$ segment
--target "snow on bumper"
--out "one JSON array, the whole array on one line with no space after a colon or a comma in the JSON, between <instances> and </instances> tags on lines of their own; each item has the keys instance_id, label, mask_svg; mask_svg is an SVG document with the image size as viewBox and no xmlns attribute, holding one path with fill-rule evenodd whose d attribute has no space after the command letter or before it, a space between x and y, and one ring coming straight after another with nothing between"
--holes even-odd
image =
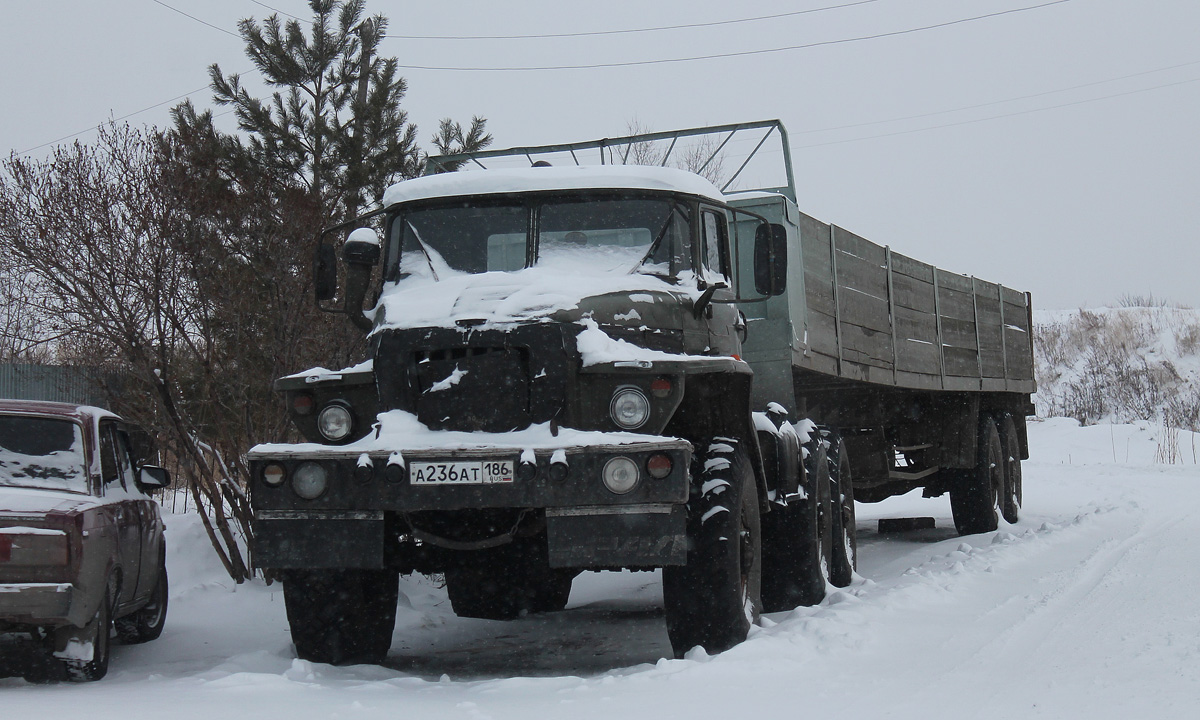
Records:
<instances>
[{"instance_id":1,"label":"snow on bumper","mask_svg":"<svg viewBox=\"0 0 1200 720\"><path fill-rule=\"evenodd\" d=\"M69 583L8 583L0 585L0 626L9 623L16 625L58 625L72 622L71 612L74 587Z\"/></svg>"},{"instance_id":2,"label":"snow on bumper","mask_svg":"<svg viewBox=\"0 0 1200 720\"><path fill-rule=\"evenodd\" d=\"M469 435L468 442L444 442L459 433L441 433L443 442L428 442L428 436L402 438L386 434L343 446L305 445L261 445L250 451L252 505L255 513L256 562L266 567L382 567L386 561L385 545L392 541L393 518L407 513L492 508L531 509L545 514L551 565L558 567L658 566L683 563L686 555L685 529L692 445L683 439L626 433L585 432L562 428L556 435L547 430L542 438L527 432Z\"/></svg>"}]
</instances>

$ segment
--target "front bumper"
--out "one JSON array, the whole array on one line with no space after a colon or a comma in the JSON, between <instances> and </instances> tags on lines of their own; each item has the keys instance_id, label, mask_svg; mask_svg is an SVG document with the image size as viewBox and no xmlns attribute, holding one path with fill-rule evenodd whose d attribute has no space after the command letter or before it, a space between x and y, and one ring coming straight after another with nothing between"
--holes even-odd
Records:
<instances>
[{"instance_id":1,"label":"front bumper","mask_svg":"<svg viewBox=\"0 0 1200 720\"><path fill-rule=\"evenodd\" d=\"M681 564L686 560L686 514L692 446L686 441L670 437L642 441L531 449L500 447L460 449L416 449L399 451L405 471L398 470L397 451L374 448L367 452L346 447L296 446L294 451L277 446L250 452L255 543L254 562L260 567L289 568L386 567L389 547L408 526L403 520L406 514L488 509L524 509L544 517L550 564L554 567L648 567ZM507 483L414 484L407 469L422 462L508 462L518 467L524 458L535 466ZM608 490L602 481L603 466L615 456L629 458L639 470L639 483L622 495ZM302 463L319 463L329 479L328 489L316 499L304 500L292 488L290 480ZM652 478L647 468L650 457L666 455L671 461L671 471L663 478ZM276 487L264 482L262 469L269 464L284 467L284 481ZM565 478L551 472L555 459L568 463Z\"/></svg>"}]
</instances>

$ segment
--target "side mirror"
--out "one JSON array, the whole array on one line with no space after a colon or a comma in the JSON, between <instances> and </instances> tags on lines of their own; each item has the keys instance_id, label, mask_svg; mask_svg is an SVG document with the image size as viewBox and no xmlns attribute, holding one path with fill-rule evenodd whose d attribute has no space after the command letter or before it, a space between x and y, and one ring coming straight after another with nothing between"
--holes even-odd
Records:
<instances>
[{"instance_id":1,"label":"side mirror","mask_svg":"<svg viewBox=\"0 0 1200 720\"><path fill-rule=\"evenodd\" d=\"M332 246L326 243L319 243L314 258L314 288L316 300L320 302L333 299L337 291L337 262L335 250Z\"/></svg>"},{"instance_id":2,"label":"side mirror","mask_svg":"<svg viewBox=\"0 0 1200 720\"><path fill-rule=\"evenodd\" d=\"M380 241L376 232L370 228L359 228L350 233L343 247L343 258L347 263L355 265L364 265L372 267L378 263L380 255Z\"/></svg>"},{"instance_id":3,"label":"side mirror","mask_svg":"<svg viewBox=\"0 0 1200 720\"><path fill-rule=\"evenodd\" d=\"M761 296L776 296L784 293L786 289L787 271L787 234L784 225L763 223L758 226L755 235L754 258L754 271L755 289Z\"/></svg>"},{"instance_id":4,"label":"side mirror","mask_svg":"<svg viewBox=\"0 0 1200 720\"><path fill-rule=\"evenodd\" d=\"M138 484L147 489L158 489L170 486L170 476L168 471L162 467L150 465L145 465L140 468L138 478Z\"/></svg>"}]
</instances>

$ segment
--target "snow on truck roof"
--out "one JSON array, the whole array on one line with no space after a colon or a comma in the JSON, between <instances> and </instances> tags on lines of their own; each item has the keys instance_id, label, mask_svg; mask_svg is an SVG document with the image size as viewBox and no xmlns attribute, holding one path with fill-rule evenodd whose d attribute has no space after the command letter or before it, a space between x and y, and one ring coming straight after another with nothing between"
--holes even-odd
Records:
<instances>
[{"instance_id":1,"label":"snow on truck roof","mask_svg":"<svg viewBox=\"0 0 1200 720\"><path fill-rule=\"evenodd\" d=\"M425 176L401 182L389 187L383 197L383 207L405 202L455 196L565 190L622 189L667 191L697 195L724 203L725 197L712 183L702 177L686 171L672 168L623 166L575 166L480 170L472 170Z\"/></svg>"}]
</instances>

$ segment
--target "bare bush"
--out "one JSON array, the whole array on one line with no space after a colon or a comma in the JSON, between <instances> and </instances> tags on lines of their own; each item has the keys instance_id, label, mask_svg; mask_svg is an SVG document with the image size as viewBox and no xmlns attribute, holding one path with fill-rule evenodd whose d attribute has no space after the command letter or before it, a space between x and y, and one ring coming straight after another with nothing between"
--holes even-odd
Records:
<instances>
[{"instance_id":1,"label":"bare bush","mask_svg":"<svg viewBox=\"0 0 1200 720\"><path fill-rule=\"evenodd\" d=\"M1200 378L1193 372L1180 370L1200 363L1200 321L1193 312L1139 297L1123 299L1124 308L1106 311L1080 310L1064 319L1034 324L1034 338L1038 388L1036 399L1039 415L1073 417L1085 425L1107 420L1122 422L1141 420L1160 422L1168 429L1200 430Z\"/></svg>"}]
</instances>

